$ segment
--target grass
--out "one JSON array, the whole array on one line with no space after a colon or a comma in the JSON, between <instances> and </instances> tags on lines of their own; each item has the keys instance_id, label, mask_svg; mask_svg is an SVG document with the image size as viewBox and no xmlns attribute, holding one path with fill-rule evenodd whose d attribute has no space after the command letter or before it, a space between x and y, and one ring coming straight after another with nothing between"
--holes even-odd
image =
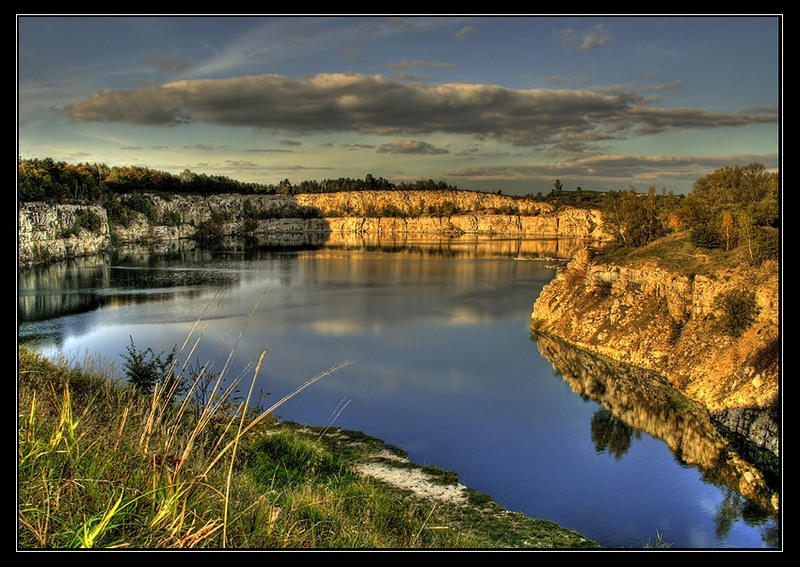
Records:
<instances>
[{"instance_id":1,"label":"grass","mask_svg":"<svg viewBox=\"0 0 800 567\"><path fill-rule=\"evenodd\" d=\"M621 266L656 260L663 269L691 276L698 274L712 274L721 269L729 269L734 268L740 264L741 250L727 251L700 249L691 242L688 232L680 232L668 235L649 244L638 248L628 247L612 244L606 245L595 258L596 262L613 263Z\"/></svg>"},{"instance_id":2,"label":"grass","mask_svg":"<svg viewBox=\"0 0 800 567\"><path fill-rule=\"evenodd\" d=\"M253 406L251 391L240 398L227 391L205 397L202 405L190 396L176 398L157 387L148 395L117 379L101 364L77 364L45 359L22 345L18 350L18 549L112 548L117 549L396 549L439 548L454 549L534 547L549 548L598 547L592 542L555 524L508 512L475 492L470 505L450 505L413 497L407 492L358 473L355 464L388 447L360 433L281 422L274 415L281 402L263 410ZM456 482L455 474L430 470L444 482Z\"/></svg>"}]
</instances>

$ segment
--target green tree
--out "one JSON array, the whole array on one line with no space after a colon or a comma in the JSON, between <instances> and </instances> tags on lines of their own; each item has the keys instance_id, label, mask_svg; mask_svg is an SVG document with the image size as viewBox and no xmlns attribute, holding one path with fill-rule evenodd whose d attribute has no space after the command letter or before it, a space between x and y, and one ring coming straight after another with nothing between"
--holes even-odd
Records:
<instances>
[{"instance_id":1,"label":"green tree","mask_svg":"<svg viewBox=\"0 0 800 567\"><path fill-rule=\"evenodd\" d=\"M722 248L731 249L738 244L747 246L746 254L752 262L757 262L760 256L758 242L773 233L766 229L777 229L779 224L778 191L778 173L767 172L761 163L753 163L746 166L723 167L695 181L691 192L675 212L680 225L689 228L694 244L708 248Z\"/></svg>"},{"instance_id":2,"label":"green tree","mask_svg":"<svg viewBox=\"0 0 800 567\"><path fill-rule=\"evenodd\" d=\"M632 186L628 191L621 192L611 191L606 197L602 206L604 220L614 232L619 243L626 246L637 247L643 246L665 235L667 231L662 216L662 211L657 200L655 189L651 187L646 195L638 193Z\"/></svg>"}]
</instances>

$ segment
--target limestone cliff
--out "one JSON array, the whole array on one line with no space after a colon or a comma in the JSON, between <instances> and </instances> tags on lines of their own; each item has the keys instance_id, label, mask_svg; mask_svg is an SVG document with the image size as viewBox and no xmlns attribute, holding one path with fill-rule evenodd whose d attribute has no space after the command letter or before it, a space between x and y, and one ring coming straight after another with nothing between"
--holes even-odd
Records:
<instances>
[{"instance_id":1,"label":"limestone cliff","mask_svg":"<svg viewBox=\"0 0 800 567\"><path fill-rule=\"evenodd\" d=\"M757 268L744 267L710 275L684 275L661 268L654 259L624 266L592 260L590 249L584 249L546 286L535 302L531 320L532 330L561 338L580 348L606 356L617 361L660 373L685 395L703 404L720 424L774 454L778 454L779 427L777 417L779 386L779 320L778 269L775 261L768 262ZM738 337L727 333L720 325L723 317L718 298L732 290L748 290L754 292L757 316Z\"/></svg>"},{"instance_id":2,"label":"limestone cliff","mask_svg":"<svg viewBox=\"0 0 800 567\"><path fill-rule=\"evenodd\" d=\"M314 234L322 237L354 235L384 236L397 234L455 236L467 234L488 236L604 239L600 211L591 209L559 208L541 201L470 191L376 191L303 194L294 196L227 194L201 195L145 195L147 213L130 211L125 225L109 223L105 209L97 206L59 205L40 203L22 203L18 210L18 265L26 265L87 255L130 243L167 244L196 238L199 228L213 223L216 236ZM74 229L79 212L89 209L100 219L100 228L94 231Z\"/></svg>"}]
</instances>

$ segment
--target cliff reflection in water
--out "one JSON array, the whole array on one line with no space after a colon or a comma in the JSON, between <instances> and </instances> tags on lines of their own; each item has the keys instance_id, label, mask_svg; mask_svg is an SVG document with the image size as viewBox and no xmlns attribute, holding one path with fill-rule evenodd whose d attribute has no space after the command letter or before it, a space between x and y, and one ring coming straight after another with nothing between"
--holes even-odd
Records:
<instances>
[{"instance_id":1,"label":"cliff reflection in water","mask_svg":"<svg viewBox=\"0 0 800 567\"><path fill-rule=\"evenodd\" d=\"M19 337L27 341L42 341L59 346L66 334L82 335L93 326L89 318L80 316L103 308L159 302L199 296L209 289L220 289L243 285L243 279L254 277L247 267L249 262L281 257L287 261L298 261L304 251L312 251L324 258L345 251L369 250L421 258L513 258L521 260L555 260L568 258L582 245L579 239L537 239L457 237L421 237L398 233L387 235L342 235L299 233L295 234L265 234L250 238L225 238L211 246L201 247L193 240L181 240L155 250L150 246L128 246L115 252L25 268L18 270L18 323L23 324L42 322L33 326L27 325ZM313 264L314 271L341 268L340 263ZM289 276L281 285L289 286L299 282ZM473 277L470 271L461 275L466 278ZM386 269L402 269L388 264ZM418 269L423 273L427 266L421 265ZM302 269L296 277L304 278Z\"/></svg>"},{"instance_id":2,"label":"cliff reflection in water","mask_svg":"<svg viewBox=\"0 0 800 567\"><path fill-rule=\"evenodd\" d=\"M575 393L599 403L603 408L592 418L592 440L598 452L607 452L619 459L623 458L634 438L642 432L664 441L680 463L696 468L707 482L728 489L728 496L718 508L716 518L718 535L724 537L726 531L740 516L747 524L758 525L772 519L778 524L779 495L769 485L760 471L731 450L726 440L718 431L702 406L684 397L658 374L620 364L576 348L555 338L536 333L532 337L542 354Z\"/></svg>"},{"instance_id":3,"label":"cliff reflection in water","mask_svg":"<svg viewBox=\"0 0 800 567\"><path fill-rule=\"evenodd\" d=\"M43 322L20 333L20 338L28 342L44 342L60 346L66 334L80 336L92 329L92 321L78 315L87 314L102 308L167 301L177 296L190 297L199 293L200 286L215 285L227 286L236 282L237 274L214 271L202 271L171 268L177 258L183 257L182 253L171 253L166 255L132 254L114 258L102 255L76 259L22 269L18 272L18 324ZM79 317L64 318L71 314Z\"/></svg>"}]
</instances>

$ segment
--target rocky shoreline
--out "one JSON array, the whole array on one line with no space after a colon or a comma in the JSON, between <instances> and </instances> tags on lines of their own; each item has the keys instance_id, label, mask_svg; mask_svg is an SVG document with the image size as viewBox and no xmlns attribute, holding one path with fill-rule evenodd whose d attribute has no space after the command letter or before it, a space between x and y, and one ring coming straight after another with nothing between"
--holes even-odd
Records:
<instances>
[{"instance_id":1,"label":"rocky shoreline","mask_svg":"<svg viewBox=\"0 0 800 567\"><path fill-rule=\"evenodd\" d=\"M756 268L744 268L723 274L686 276L660 268L654 261L626 267L594 260L589 249L584 249L546 286L534 304L531 319L531 330L559 338L581 349L664 376L678 392L703 405L716 424L730 434L778 458L780 452L779 375L779 317L778 270L775 261ZM741 336L731 336L719 331L720 311L715 298L734 289L753 290L759 314Z\"/></svg>"}]
</instances>

